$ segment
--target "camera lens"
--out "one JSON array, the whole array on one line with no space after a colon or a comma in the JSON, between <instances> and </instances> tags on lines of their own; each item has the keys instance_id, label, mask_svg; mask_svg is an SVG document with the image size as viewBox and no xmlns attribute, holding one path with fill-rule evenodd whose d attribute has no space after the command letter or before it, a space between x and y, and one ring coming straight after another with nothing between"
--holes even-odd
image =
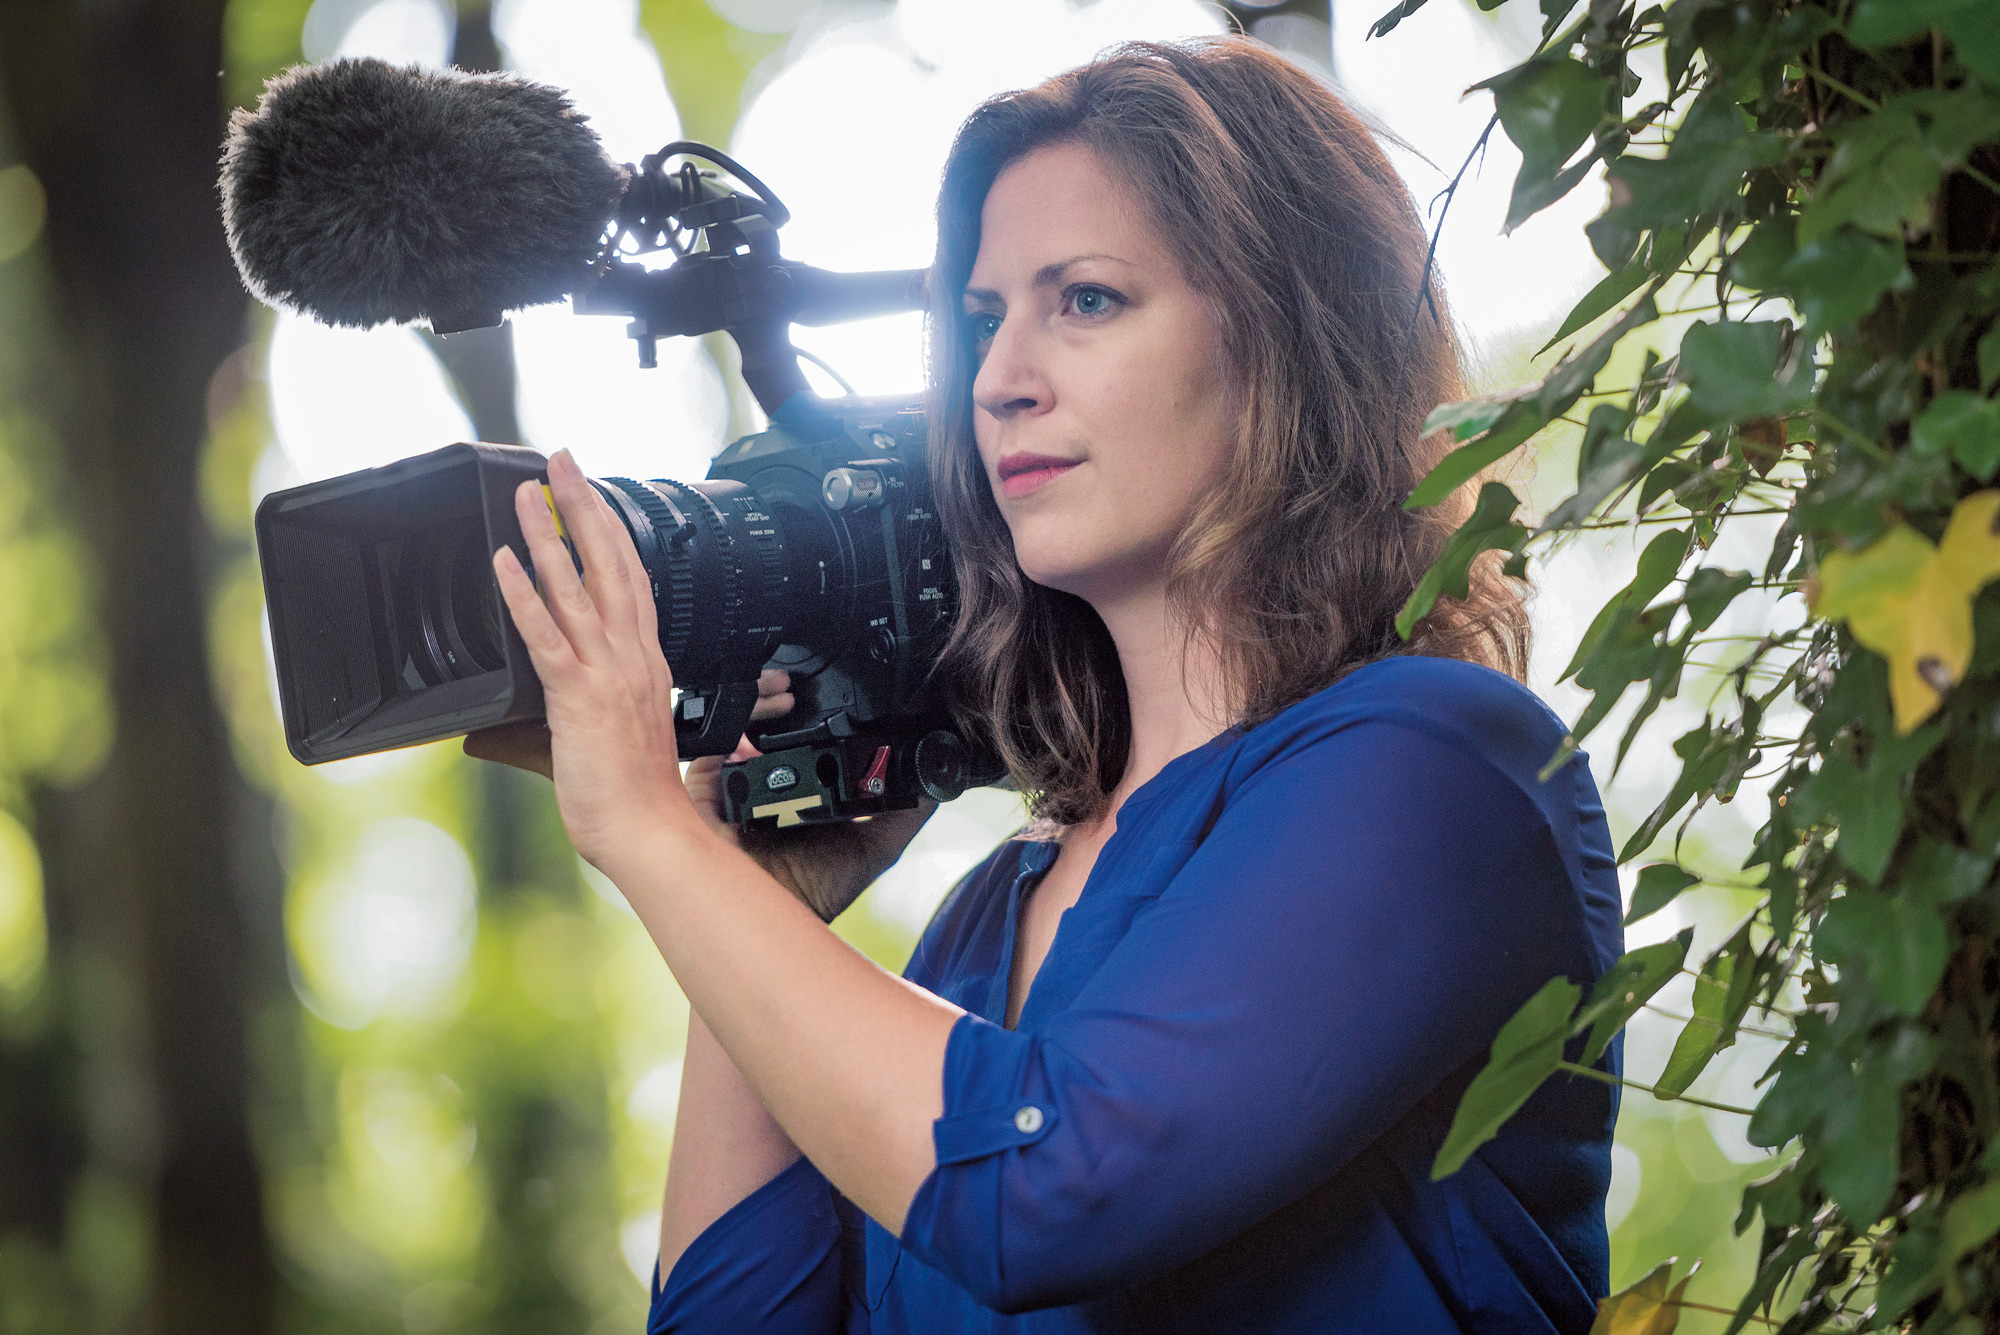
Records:
<instances>
[{"instance_id":1,"label":"camera lens","mask_svg":"<svg viewBox=\"0 0 2000 1335\"><path fill-rule=\"evenodd\" d=\"M503 635L498 592L484 547L485 526L476 518L446 527L420 541L407 568L417 576L412 582L415 605L410 648L419 664L419 674L432 685L474 677L504 668Z\"/></svg>"}]
</instances>

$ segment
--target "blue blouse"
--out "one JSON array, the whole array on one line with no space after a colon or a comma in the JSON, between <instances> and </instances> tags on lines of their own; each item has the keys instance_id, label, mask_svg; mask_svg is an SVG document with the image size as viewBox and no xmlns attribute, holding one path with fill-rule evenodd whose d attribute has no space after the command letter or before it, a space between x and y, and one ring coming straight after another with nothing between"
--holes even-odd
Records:
<instances>
[{"instance_id":1,"label":"blue blouse","mask_svg":"<svg viewBox=\"0 0 2000 1335\"><path fill-rule=\"evenodd\" d=\"M1003 1027L1016 930L1024 897L1060 847L1010 839L955 887L927 929L904 976L967 1010L948 1037L934 1169L916 1192L900 1239L863 1217L803 1158L715 1221L680 1258L655 1296L648 1332L955 1333L1188 1332L1587 1332L1608 1283L1606 1194L1617 1088L1577 1077L1550 1081L1456 1175L1432 1183L1429 1169L1462 1094L1501 1024L1549 978L1563 973L1588 988L1622 951L1619 890L1605 818L1583 754L1537 782L1566 729L1531 692L1504 674L1464 661L1405 656L1373 663L1255 727L1233 729L1171 762L1127 799L1075 906L1066 912L1013 1031ZM1619 1071L1616 1043L1599 1066Z\"/></svg>"}]
</instances>

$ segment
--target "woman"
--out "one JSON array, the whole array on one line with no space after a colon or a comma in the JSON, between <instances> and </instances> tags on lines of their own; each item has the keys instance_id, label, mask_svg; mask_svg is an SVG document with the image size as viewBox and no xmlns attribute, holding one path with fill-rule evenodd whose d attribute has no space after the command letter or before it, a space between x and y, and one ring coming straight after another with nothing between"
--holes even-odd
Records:
<instances>
[{"instance_id":1,"label":"woman","mask_svg":"<svg viewBox=\"0 0 2000 1335\"><path fill-rule=\"evenodd\" d=\"M1545 1087L1459 1174L1433 1184L1428 1167L1500 1023L1553 974L1591 984L1620 950L1617 888L1604 820L1581 756L1537 782L1564 728L1520 683L1527 638L1518 592L1486 564L1404 644L1392 619L1464 510L1400 508L1448 443L1419 438L1424 413L1459 388L1448 319L1418 304L1426 241L1407 193L1364 128L1320 85L1246 41L1139 45L977 111L959 134L944 179L933 290L933 466L964 598L946 667L1033 801L1037 823L970 872L940 908L901 981L876 969L822 926L900 853L926 813L880 818L745 852L716 819L716 761L678 772L653 604L628 541L566 455L549 472L585 570L577 579L534 487L518 497L541 594L505 548L495 570L546 687L556 794L575 846L628 896L694 1009L664 1212L652 1331L1586 1331L1609 1268L1602 1212L1616 1091L1581 1079ZM786 680L767 673L763 718L790 710Z\"/></svg>"}]
</instances>

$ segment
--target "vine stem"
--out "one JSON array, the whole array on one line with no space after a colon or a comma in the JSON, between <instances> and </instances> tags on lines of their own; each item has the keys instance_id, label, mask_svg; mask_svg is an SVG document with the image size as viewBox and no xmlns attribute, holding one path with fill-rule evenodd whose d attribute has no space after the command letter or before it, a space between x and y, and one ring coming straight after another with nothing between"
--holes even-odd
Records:
<instances>
[{"instance_id":1,"label":"vine stem","mask_svg":"<svg viewBox=\"0 0 2000 1335\"><path fill-rule=\"evenodd\" d=\"M1800 66L1812 77L1864 107L1872 113L1880 111L1880 104L1835 78L1809 64Z\"/></svg>"},{"instance_id":2,"label":"vine stem","mask_svg":"<svg viewBox=\"0 0 2000 1335\"><path fill-rule=\"evenodd\" d=\"M1665 1092L1652 1085L1608 1074L1577 1063L1563 1061L1558 1063L1559 1069L1607 1084L1628 1087L1652 1094L1661 1099L1681 1101L1719 1111L1748 1116L1754 1115L1754 1110L1707 1100L1694 1096Z\"/></svg>"},{"instance_id":3,"label":"vine stem","mask_svg":"<svg viewBox=\"0 0 2000 1335\"><path fill-rule=\"evenodd\" d=\"M1420 313L1426 306L1430 306L1434 319L1437 313L1431 286L1431 278L1435 268L1435 255L1450 207L1466 173L1483 154L1493 131L1499 124L1499 114L1496 110L1449 184L1431 201L1434 207L1441 198L1443 203L1430 239L1423 271L1420 280L1416 314Z\"/></svg>"},{"instance_id":4,"label":"vine stem","mask_svg":"<svg viewBox=\"0 0 2000 1335\"><path fill-rule=\"evenodd\" d=\"M1734 1317L1738 1313L1733 1309L1684 1299L1664 1301L1662 1306L1671 1306L1707 1312ZM1747 1319L1775 1329L1780 1323L1769 1318L1752 1314Z\"/></svg>"}]
</instances>

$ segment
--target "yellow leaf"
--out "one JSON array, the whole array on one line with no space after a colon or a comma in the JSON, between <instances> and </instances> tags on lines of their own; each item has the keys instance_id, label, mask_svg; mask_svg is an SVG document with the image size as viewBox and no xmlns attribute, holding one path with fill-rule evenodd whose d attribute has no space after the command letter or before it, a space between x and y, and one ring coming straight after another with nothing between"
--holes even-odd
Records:
<instances>
[{"instance_id":1,"label":"yellow leaf","mask_svg":"<svg viewBox=\"0 0 2000 1335\"><path fill-rule=\"evenodd\" d=\"M1669 1289L1669 1285L1676 1258L1669 1258L1627 1289L1603 1299L1589 1335L1674 1335L1681 1311L1681 1297L1693 1272Z\"/></svg>"},{"instance_id":2,"label":"yellow leaf","mask_svg":"<svg viewBox=\"0 0 2000 1335\"><path fill-rule=\"evenodd\" d=\"M1935 712L1945 692L1962 677L1973 650L1972 600L1987 583L2000 575L2000 536L1994 532L1995 513L2000 513L2000 489L1988 489L1963 498L1955 508L1941 542L1935 546L1915 529L1901 523L1859 552L1832 551L1821 561L1809 597L1816 616L1846 620L1856 640L1887 659L1896 732L1906 734Z\"/></svg>"}]
</instances>

